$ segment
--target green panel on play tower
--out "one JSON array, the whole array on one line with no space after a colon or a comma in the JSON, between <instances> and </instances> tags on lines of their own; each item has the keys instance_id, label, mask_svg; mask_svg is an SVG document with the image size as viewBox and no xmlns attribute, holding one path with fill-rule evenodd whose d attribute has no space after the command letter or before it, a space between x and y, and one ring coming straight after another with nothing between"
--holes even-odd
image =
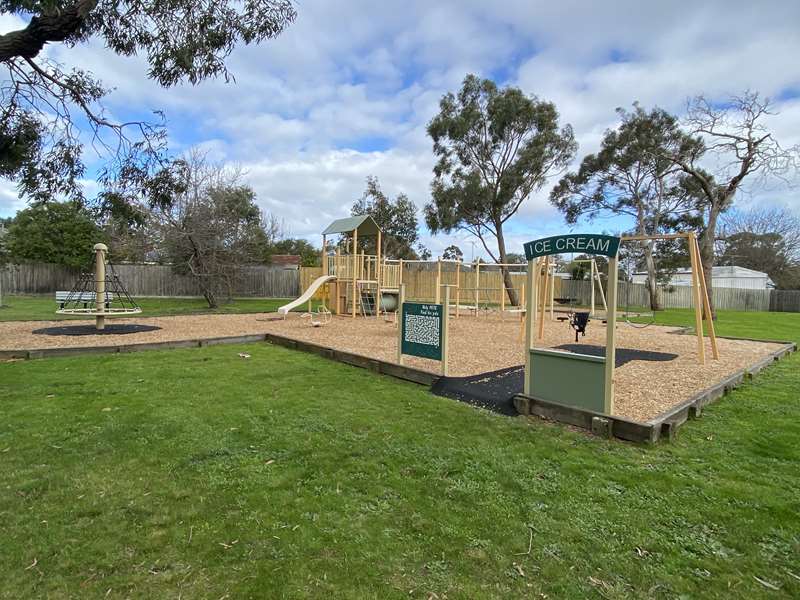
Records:
<instances>
[{"instance_id":1,"label":"green panel on play tower","mask_svg":"<svg viewBox=\"0 0 800 600\"><path fill-rule=\"evenodd\" d=\"M402 304L402 316L401 320L402 334L401 350L403 354L438 360L442 360L442 341L444 312L442 304L434 304L406 302Z\"/></svg>"}]
</instances>

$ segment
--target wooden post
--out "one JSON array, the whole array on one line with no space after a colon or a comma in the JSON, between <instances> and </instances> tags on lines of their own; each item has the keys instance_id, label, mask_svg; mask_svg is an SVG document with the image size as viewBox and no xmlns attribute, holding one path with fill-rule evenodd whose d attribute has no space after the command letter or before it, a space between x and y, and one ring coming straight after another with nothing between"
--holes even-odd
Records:
<instances>
[{"instance_id":1,"label":"wooden post","mask_svg":"<svg viewBox=\"0 0 800 600\"><path fill-rule=\"evenodd\" d=\"M602 303L603 303L604 311L608 312L608 306L605 294L603 290L602 283L599 272L595 263L595 272L596 280Z\"/></svg>"},{"instance_id":2,"label":"wooden post","mask_svg":"<svg viewBox=\"0 0 800 600\"><path fill-rule=\"evenodd\" d=\"M699 271L699 267L696 254L691 249L693 245L690 237L687 241L690 248L689 254L692 272L692 293L695 316L695 324L698 347L698 360L700 365L705 365L705 352L703 331L702 314L703 308L701 296L700 286L698 278L703 276Z\"/></svg>"},{"instance_id":3,"label":"wooden post","mask_svg":"<svg viewBox=\"0 0 800 600\"><path fill-rule=\"evenodd\" d=\"M505 287L505 281L503 275L503 267L501 267L500 274L500 293L501 315L501 321L504 317L505 307L505 297L507 291Z\"/></svg>"},{"instance_id":4,"label":"wooden post","mask_svg":"<svg viewBox=\"0 0 800 600\"><path fill-rule=\"evenodd\" d=\"M449 316L450 294L450 285L446 285L444 295L442 334L442 376L449 376L448 352L449 340Z\"/></svg>"},{"instance_id":5,"label":"wooden post","mask_svg":"<svg viewBox=\"0 0 800 600\"><path fill-rule=\"evenodd\" d=\"M479 298L478 293L479 295L480 275L480 262L475 262L475 305L474 309L476 318L478 316L479 302Z\"/></svg>"},{"instance_id":6,"label":"wooden post","mask_svg":"<svg viewBox=\"0 0 800 600\"><path fill-rule=\"evenodd\" d=\"M436 281L435 302L436 304L440 304L441 296L441 258L440 255L437 259L437 272Z\"/></svg>"},{"instance_id":7,"label":"wooden post","mask_svg":"<svg viewBox=\"0 0 800 600\"><path fill-rule=\"evenodd\" d=\"M460 259L457 263L456 274L456 304L455 315L457 319L459 317L460 303L460 270L461 262Z\"/></svg>"},{"instance_id":8,"label":"wooden post","mask_svg":"<svg viewBox=\"0 0 800 600\"><path fill-rule=\"evenodd\" d=\"M322 234L322 246L321 257L322 275L328 275L328 263L326 251L326 235Z\"/></svg>"},{"instance_id":9,"label":"wooden post","mask_svg":"<svg viewBox=\"0 0 800 600\"><path fill-rule=\"evenodd\" d=\"M552 270L550 274L551 281L550 284L550 296L549 300L550 306L550 318L551 322L555 320L554 311L554 298L555 294L554 290L555 284L555 262L552 266Z\"/></svg>"},{"instance_id":10,"label":"wooden post","mask_svg":"<svg viewBox=\"0 0 800 600\"><path fill-rule=\"evenodd\" d=\"M615 340L617 308L618 257L610 257L607 264L609 268L607 290L608 307L606 316L607 324L606 328L605 373L604 408L604 414L612 415L614 410L615 374L615 364L616 344Z\"/></svg>"},{"instance_id":11,"label":"wooden post","mask_svg":"<svg viewBox=\"0 0 800 600\"><path fill-rule=\"evenodd\" d=\"M719 359L719 355L717 343L714 323L711 317L712 313L706 283L702 271L702 262L698 242L695 234L692 231L688 241L694 252L696 261L700 270L699 279L703 304L703 308L712 350L712 355L714 359Z\"/></svg>"},{"instance_id":12,"label":"wooden post","mask_svg":"<svg viewBox=\"0 0 800 600\"><path fill-rule=\"evenodd\" d=\"M341 290L344 289L341 282L340 263L340 252L338 244L335 249L334 264L334 273L337 277L335 285L335 310L337 315L342 315L341 298Z\"/></svg>"},{"instance_id":13,"label":"wooden post","mask_svg":"<svg viewBox=\"0 0 800 600\"><path fill-rule=\"evenodd\" d=\"M593 318L595 315L595 295L594 276L596 267L594 257L590 261L590 282L591 290L590 299L591 305L590 310L590 314Z\"/></svg>"},{"instance_id":14,"label":"wooden post","mask_svg":"<svg viewBox=\"0 0 800 600\"><path fill-rule=\"evenodd\" d=\"M536 302L537 294L536 281L538 277L538 259L528 261L528 269L526 286L529 290L527 294L524 343L525 359L524 394L530 395L531 364L531 359L530 350L534 348L534 340L533 340L536 310Z\"/></svg>"},{"instance_id":15,"label":"wooden post","mask_svg":"<svg viewBox=\"0 0 800 600\"><path fill-rule=\"evenodd\" d=\"M398 288L403 285L403 259L399 259L399 267L398 284Z\"/></svg>"},{"instance_id":16,"label":"wooden post","mask_svg":"<svg viewBox=\"0 0 800 600\"><path fill-rule=\"evenodd\" d=\"M353 229L352 243L353 251L353 257L352 286L352 318L356 319L357 311L357 296L358 262L358 257L357 244L358 236L357 229Z\"/></svg>"},{"instance_id":17,"label":"wooden post","mask_svg":"<svg viewBox=\"0 0 800 600\"><path fill-rule=\"evenodd\" d=\"M377 247L376 270L377 289L375 313L376 318L380 318L382 297L381 293L382 283L381 279L382 273L381 257L382 253L381 251L382 239L380 228L377 234Z\"/></svg>"},{"instance_id":18,"label":"wooden post","mask_svg":"<svg viewBox=\"0 0 800 600\"><path fill-rule=\"evenodd\" d=\"M94 249L96 254L95 261L95 287L96 291L95 298L95 311L101 313L96 315L96 323L95 325L97 330L104 330L105 326L105 317L102 313L104 313L106 300L105 295L105 256L108 249L105 244L99 243L94 245Z\"/></svg>"},{"instance_id":19,"label":"wooden post","mask_svg":"<svg viewBox=\"0 0 800 600\"><path fill-rule=\"evenodd\" d=\"M397 322L398 329L397 338L397 363L402 366L403 362L402 346L403 316L403 306L405 299L405 285L401 283L399 287L397 313L398 317Z\"/></svg>"},{"instance_id":20,"label":"wooden post","mask_svg":"<svg viewBox=\"0 0 800 600\"><path fill-rule=\"evenodd\" d=\"M548 275L550 262L550 257L546 256L544 260L544 277L541 295L540 319L538 323L538 339L542 341L544 332L544 321L546 306L546 300L548 296L548 283L549 279Z\"/></svg>"}]
</instances>

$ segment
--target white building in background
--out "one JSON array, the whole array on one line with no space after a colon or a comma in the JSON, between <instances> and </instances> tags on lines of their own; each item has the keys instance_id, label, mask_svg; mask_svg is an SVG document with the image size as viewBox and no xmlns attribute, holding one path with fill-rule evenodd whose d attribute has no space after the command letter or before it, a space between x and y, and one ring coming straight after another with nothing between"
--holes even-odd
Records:
<instances>
[{"instance_id":1,"label":"white building in background","mask_svg":"<svg viewBox=\"0 0 800 600\"><path fill-rule=\"evenodd\" d=\"M712 285L716 288L759 289L773 289L775 285L766 273L738 266L714 266L712 270ZM681 286L691 286L691 269L679 269L672 275L668 285ZM632 277L633 283L647 283L647 272L636 272Z\"/></svg>"}]
</instances>

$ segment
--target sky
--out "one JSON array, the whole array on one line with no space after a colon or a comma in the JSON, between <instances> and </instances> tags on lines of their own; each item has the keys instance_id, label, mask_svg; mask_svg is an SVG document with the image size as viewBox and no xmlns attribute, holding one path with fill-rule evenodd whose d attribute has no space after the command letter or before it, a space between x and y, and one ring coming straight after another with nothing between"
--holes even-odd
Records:
<instances>
[{"instance_id":1,"label":"sky","mask_svg":"<svg viewBox=\"0 0 800 600\"><path fill-rule=\"evenodd\" d=\"M236 49L228 62L236 82L213 81L164 89L147 79L144 59L113 56L98 39L72 48L52 44L46 51L67 66L78 65L92 72L115 91L105 101L109 114L121 119L159 109L166 112L171 149L178 154L196 146L205 149L212 160L242 167L262 209L283 220L286 233L320 244L320 233L331 220L348 216L351 204L363 194L366 176L375 175L390 198L403 191L418 207L423 242L435 255L454 242L471 258L471 238L463 233L432 236L424 228L421 210L428 201L434 156L425 130L444 93L457 90L468 72L556 103L562 124L572 124L579 146L573 167L586 154L597 150L604 131L617 123L615 109L638 101L646 108L658 106L681 115L689 97L702 93L717 101L750 88L776 100L777 113L768 123L784 147L800 143L800 3L795 0L672 2L597 2L518 0L492 2L461 0L384 2L303 0L297 2L298 19L278 39ZM547 199L556 176L524 203L520 212L508 224L508 251L521 252L525 241L570 230ZM737 202L742 206L758 203L780 204L800 213L796 179L745 188ZM0 216L10 216L25 205L11 182L0 179ZM613 219L578 224L572 230L586 232L622 230L627 224ZM0 33L21 27L22 22L15 17L0 14ZM474 256L487 256L477 245Z\"/></svg>"}]
</instances>

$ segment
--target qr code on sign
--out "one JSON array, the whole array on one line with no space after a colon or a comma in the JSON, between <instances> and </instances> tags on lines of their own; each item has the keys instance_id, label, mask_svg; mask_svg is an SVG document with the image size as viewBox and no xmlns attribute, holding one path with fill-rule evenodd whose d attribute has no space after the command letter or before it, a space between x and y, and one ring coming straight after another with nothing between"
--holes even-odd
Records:
<instances>
[{"instance_id":1,"label":"qr code on sign","mask_svg":"<svg viewBox=\"0 0 800 600\"><path fill-rule=\"evenodd\" d=\"M405 316L405 337L407 342L436 346L439 346L439 327L440 321L438 317L434 316L412 315L409 314Z\"/></svg>"}]
</instances>

